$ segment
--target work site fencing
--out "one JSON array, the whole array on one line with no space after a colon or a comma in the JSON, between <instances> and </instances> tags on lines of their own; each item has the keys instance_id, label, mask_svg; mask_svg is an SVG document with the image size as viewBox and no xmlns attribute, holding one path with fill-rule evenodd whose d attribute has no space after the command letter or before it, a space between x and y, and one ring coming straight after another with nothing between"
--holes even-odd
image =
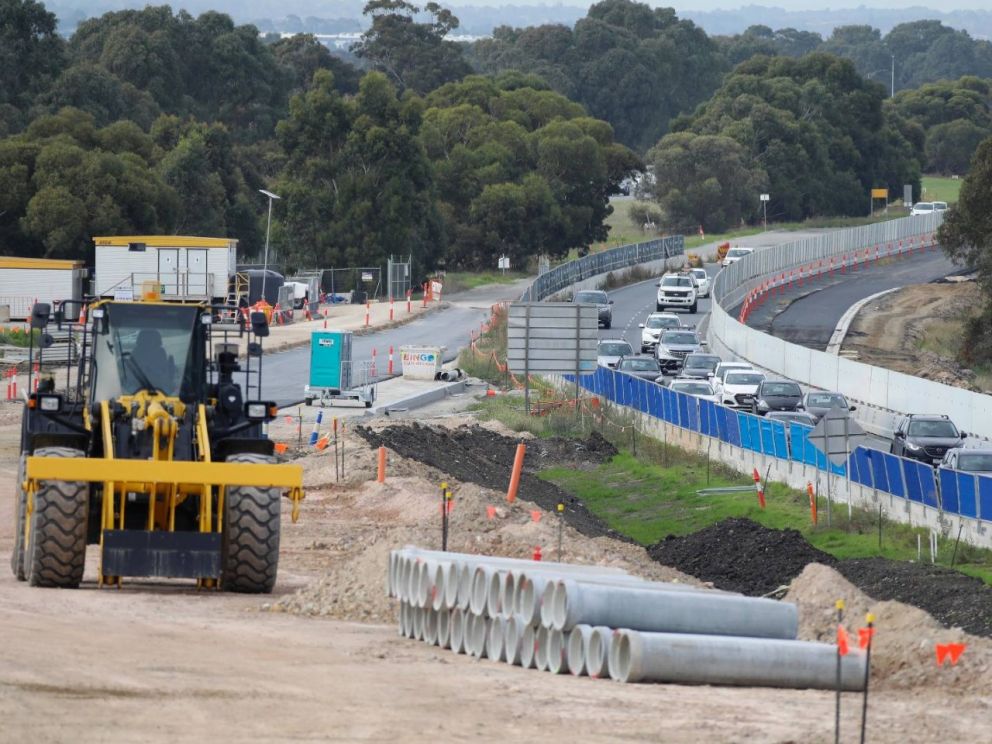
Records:
<instances>
[{"instance_id":1,"label":"work site fencing","mask_svg":"<svg viewBox=\"0 0 992 744\"><path fill-rule=\"evenodd\" d=\"M795 422L786 423L768 419L679 392L605 367L598 367L595 373L578 377L579 386L615 404L627 407L689 433L694 433L779 462L783 473L792 471L792 463L812 467L817 478L822 473L838 477L837 489L857 498L864 505L876 504L879 493L891 496L890 508L902 501L905 513L912 513L911 504L925 521L937 522L947 514L977 522L992 523L992 477L941 469L938 474L930 465L863 446L858 447L843 466L830 465L825 455L807 440L812 428ZM575 376L563 375L566 382L575 383ZM807 472L799 473L799 486ZM988 529L975 529L980 534Z\"/></svg>"},{"instance_id":2,"label":"work site fencing","mask_svg":"<svg viewBox=\"0 0 992 744\"><path fill-rule=\"evenodd\" d=\"M540 301L577 283L598 275L631 267L635 265L684 255L684 236L676 235L635 244L631 244L589 255L557 266L538 276L520 298L520 302L535 302Z\"/></svg>"},{"instance_id":3,"label":"work site fencing","mask_svg":"<svg viewBox=\"0 0 992 744\"><path fill-rule=\"evenodd\" d=\"M829 272L852 271L870 262L936 249L935 232L942 219L940 214L905 218L830 233L758 251L721 271L714 280L714 296L708 333L711 347L812 387L837 391L858 402L894 413L947 414L964 430L983 438L992 438L992 397L852 360L791 343L749 327L730 311L741 305L745 320L748 303L760 302L784 284L793 284ZM875 428L882 433L891 434L895 416L875 416Z\"/></svg>"}]
</instances>

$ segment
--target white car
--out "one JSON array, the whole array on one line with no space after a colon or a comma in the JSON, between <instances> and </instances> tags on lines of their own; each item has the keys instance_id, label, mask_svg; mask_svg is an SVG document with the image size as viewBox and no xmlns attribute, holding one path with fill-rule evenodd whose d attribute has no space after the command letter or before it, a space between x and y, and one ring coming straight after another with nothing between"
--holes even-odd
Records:
<instances>
[{"instance_id":1,"label":"white car","mask_svg":"<svg viewBox=\"0 0 992 744\"><path fill-rule=\"evenodd\" d=\"M709 276L704 268L694 268L689 271L695 277L697 284L697 296L701 298L706 298L710 296L711 285L711 281Z\"/></svg>"},{"instance_id":2,"label":"white car","mask_svg":"<svg viewBox=\"0 0 992 744\"><path fill-rule=\"evenodd\" d=\"M758 388L765 379L765 374L753 370L731 370L727 372L721 383L717 384L721 403L726 406L734 408L742 408L750 410L754 402Z\"/></svg>"},{"instance_id":3,"label":"white car","mask_svg":"<svg viewBox=\"0 0 992 744\"><path fill-rule=\"evenodd\" d=\"M644 323L638 326L642 329L641 338L641 353L646 353L654 349L660 336L664 331L683 328L683 324L680 317L673 313L651 313Z\"/></svg>"},{"instance_id":4,"label":"white car","mask_svg":"<svg viewBox=\"0 0 992 744\"><path fill-rule=\"evenodd\" d=\"M733 371L754 370L753 365L742 362L720 362L714 370L712 377L713 384L718 386L723 380L728 372Z\"/></svg>"},{"instance_id":5,"label":"white car","mask_svg":"<svg viewBox=\"0 0 992 744\"><path fill-rule=\"evenodd\" d=\"M728 251L723 260L722 265L724 268L736 262L753 253L755 249L747 247L733 247Z\"/></svg>"},{"instance_id":6,"label":"white car","mask_svg":"<svg viewBox=\"0 0 992 744\"><path fill-rule=\"evenodd\" d=\"M940 212L948 210L948 203L941 201L933 202L935 212Z\"/></svg>"},{"instance_id":7,"label":"white car","mask_svg":"<svg viewBox=\"0 0 992 744\"><path fill-rule=\"evenodd\" d=\"M668 308L686 308L691 313L696 313L698 308L697 301L697 287L695 277L689 273L665 274L658 284L656 303L656 310L660 312Z\"/></svg>"},{"instance_id":8,"label":"white car","mask_svg":"<svg viewBox=\"0 0 992 744\"><path fill-rule=\"evenodd\" d=\"M697 379L688 379L676 378L670 382L668 386L671 390L686 394L716 403L720 402L719 397L716 391L708 381Z\"/></svg>"},{"instance_id":9,"label":"white car","mask_svg":"<svg viewBox=\"0 0 992 744\"><path fill-rule=\"evenodd\" d=\"M597 349L597 362L599 366L615 368L621 358L626 357L634 356L633 350L630 344L621 339L608 339L599 341Z\"/></svg>"},{"instance_id":10,"label":"white car","mask_svg":"<svg viewBox=\"0 0 992 744\"><path fill-rule=\"evenodd\" d=\"M919 202L914 204L911 210L911 216L932 214L935 210L935 204L932 202Z\"/></svg>"}]
</instances>

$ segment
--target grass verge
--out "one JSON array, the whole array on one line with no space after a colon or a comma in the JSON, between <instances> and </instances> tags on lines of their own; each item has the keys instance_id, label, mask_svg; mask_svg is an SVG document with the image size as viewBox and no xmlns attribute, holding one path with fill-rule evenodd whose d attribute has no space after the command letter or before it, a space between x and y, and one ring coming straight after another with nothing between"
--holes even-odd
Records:
<instances>
[{"instance_id":1,"label":"grass verge","mask_svg":"<svg viewBox=\"0 0 992 744\"><path fill-rule=\"evenodd\" d=\"M648 546L670 534L685 535L730 517L746 517L773 529L797 528L812 545L840 559L882 557L898 560L917 560L917 537L928 546L927 530L910 527L871 510L854 509L849 520L846 504L833 504L828 525L824 483L820 483L818 526L812 526L808 495L780 483L771 483L766 490L766 509L760 509L754 490L741 493L701 495L696 491L723 486L744 486L753 484L751 476L733 471L703 455L684 451L636 432L631 420L614 414L576 416L574 409L562 407L557 413L543 416L525 415L519 396L503 396L478 403L480 419L495 418L516 431L528 431L538 436L583 436L596 429L621 451L611 461L587 470L551 468L539 474L582 500L590 510L615 529ZM992 584L992 552L960 543L954 568ZM939 539L938 564L949 566L954 549L954 534L945 534ZM924 561L929 559L924 547Z\"/></svg>"},{"instance_id":2,"label":"grass verge","mask_svg":"<svg viewBox=\"0 0 992 744\"><path fill-rule=\"evenodd\" d=\"M508 284L527 276L520 272L509 271L505 273L498 271L470 272L450 272L445 272L444 283L444 293L449 294L474 289L481 286L495 284Z\"/></svg>"},{"instance_id":3,"label":"grass verge","mask_svg":"<svg viewBox=\"0 0 992 744\"><path fill-rule=\"evenodd\" d=\"M938 176L924 176L922 179L922 192L921 201L944 201L950 204L955 203L958 201L962 180L957 178Z\"/></svg>"}]
</instances>

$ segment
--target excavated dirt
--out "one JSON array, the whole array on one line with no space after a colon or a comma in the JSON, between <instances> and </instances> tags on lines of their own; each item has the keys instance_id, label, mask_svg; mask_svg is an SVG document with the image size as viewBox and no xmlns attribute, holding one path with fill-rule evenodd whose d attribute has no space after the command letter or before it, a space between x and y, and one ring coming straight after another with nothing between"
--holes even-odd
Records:
<instances>
[{"instance_id":1,"label":"excavated dirt","mask_svg":"<svg viewBox=\"0 0 992 744\"><path fill-rule=\"evenodd\" d=\"M921 608L948 627L958 627L972 634L992 637L992 588L980 580L941 566L894 561L881 558L843 560L836 567L845 577L877 600L894 600Z\"/></svg>"},{"instance_id":2,"label":"excavated dirt","mask_svg":"<svg viewBox=\"0 0 992 744\"><path fill-rule=\"evenodd\" d=\"M755 596L765 595L790 582L812 563L831 566L869 596L880 601L894 600L930 613L937 622L948 628L960 628L974 635L992 637L992 588L980 580L944 567L878 558L839 561L814 547L796 530L773 530L746 519L727 519L700 531L683 537L670 536L647 549L652 558L720 588Z\"/></svg>"},{"instance_id":3,"label":"excavated dirt","mask_svg":"<svg viewBox=\"0 0 992 744\"><path fill-rule=\"evenodd\" d=\"M951 358L920 347L932 323L944 321L961 321L982 304L980 292L975 282L937 282L909 286L879 298L862 308L852 323L842 345L841 354L851 359L978 392L975 373Z\"/></svg>"},{"instance_id":4,"label":"excavated dirt","mask_svg":"<svg viewBox=\"0 0 992 744\"><path fill-rule=\"evenodd\" d=\"M477 425L465 426L453 429L415 424L376 429L362 427L354 430L373 447L384 446L402 456L433 467L455 479L487 487L508 482L518 444L523 440L527 447L518 495L553 513L560 502L565 504L564 517L567 523L581 534L590 537L608 536L618 540L630 542L629 538L608 527L605 522L588 510L584 503L560 488L537 477L535 472L554 466L585 468L607 461L617 453L617 449L596 432L585 441L560 438L538 439L519 436L511 437Z\"/></svg>"},{"instance_id":5,"label":"excavated dirt","mask_svg":"<svg viewBox=\"0 0 992 744\"><path fill-rule=\"evenodd\" d=\"M647 549L649 554L656 561L676 568L720 588L753 596L762 596L788 584L810 563L832 564L836 561L833 557L812 547L798 531L769 529L749 519L732 517L692 534L680 537L671 535Z\"/></svg>"},{"instance_id":6,"label":"excavated dirt","mask_svg":"<svg viewBox=\"0 0 992 744\"><path fill-rule=\"evenodd\" d=\"M867 613L874 615L876 632L872 647L872 689L929 688L959 694L978 689L986 689L992 672L992 640L969 635L958 628L946 628L922 610L897 601L880 601L872 598L831 567L816 563L808 565L792 583L784 599L797 604L800 618L799 636L804 639L835 643L837 630L836 600L845 600L843 623L856 644L857 629L865 626ZM936 643L966 643L965 653L957 665L936 666Z\"/></svg>"}]
</instances>

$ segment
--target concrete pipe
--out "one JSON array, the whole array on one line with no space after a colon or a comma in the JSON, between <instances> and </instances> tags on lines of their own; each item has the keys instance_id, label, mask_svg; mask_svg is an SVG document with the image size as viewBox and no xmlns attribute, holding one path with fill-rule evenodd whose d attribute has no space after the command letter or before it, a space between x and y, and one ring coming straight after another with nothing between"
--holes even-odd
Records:
<instances>
[{"instance_id":1,"label":"concrete pipe","mask_svg":"<svg viewBox=\"0 0 992 744\"><path fill-rule=\"evenodd\" d=\"M609 654L613 645L614 635L613 629L605 626L594 626L589 638L589 643L585 652L585 663L586 673L592 678L601 678L608 675L608 668Z\"/></svg>"},{"instance_id":2,"label":"concrete pipe","mask_svg":"<svg viewBox=\"0 0 992 744\"><path fill-rule=\"evenodd\" d=\"M405 546L401 552L406 556L454 562L466 565L486 565L492 567L499 567L507 570L512 567L550 572L558 571L563 572L582 571L587 572L594 570L599 573L607 573L619 575L627 575L626 571L622 568L543 561L536 561L529 559L517 559L498 556L490 556L475 554L435 551L418 548L414 546Z\"/></svg>"},{"instance_id":3,"label":"concrete pipe","mask_svg":"<svg viewBox=\"0 0 992 744\"><path fill-rule=\"evenodd\" d=\"M554 620L554 604L560 582L560 580L552 580L546 584L542 593L540 609L540 624L545 627L552 627Z\"/></svg>"},{"instance_id":4,"label":"concrete pipe","mask_svg":"<svg viewBox=\"0 0 992 744\"><path fill-rule=\"evenodd\" d=\"M418 607L413 609L414 615L414 638L417 640L424 640L425 622L426 610Z\"/></svg>"},{"instance_id":5,"label":"concrete pipe","mask_svg":"<svg viewBox=\"0 0 992 744\"><path fill-rule=\"evenodd\" d=\"M501 589L499 599L500 614L505 620L512 616L515 610L515 603L517 580L519 572L513 569L511 569L506 572Z\"/></svg>"},{"instance_id":6,"label":"concrete pipe","mask_svg":"<svg viewBox=\"0 0 992 744\"><path fill-rule=\"evenodd\" d=\"M529 624L525 624L520 635L520 666L526 669L535 667L535 655L537 646L536 639L536 630L534 626Z\"/></svg>"},{"instance_id":7,"label":"concrete pipe","mask_svg":"<svg viewBox=\"0 0 992 744\"><path fill-rule=\"evenodd\" d=\"M441 648L445 649L450 648L450 619L451 611L446 608L437 611L437 645Z\"/></svg>"},{"instance_id":8,"label":"concrete pipe","mask_svg":"<svg viewBox=\"0 0 992 744\"><path fill-rule=\"evenodd\" d=\"M794 639L798 630L798 613L796 605L773 600L699 591L673 591L643 590L628 586L614 586L580 583L566 578L554 594L553 627L560 630L569 630L577 624L603 625L640 631Z\"/></svg>"},{"instance_id":9,"label":"concrete pipe","mask_svg":"<svg viewBox=\"0 0 992 744\"><path fill-rule=\"evenodd\" d=\"M521 665L521 654L523 630L525 626L523 619L516 615L512 615L504 620L504 656L507 663L513 665Z\"/></svg>"},{"instance_id":10,"label":"concrete pipe","mask_svg":"<svg viewBox=\"0 0 992 744\"><path fill-rule=\"evenodd\" d=\"M505 594L505 586L509 572L501 570L496 570L490 575L489 584L486 601L486 612L488 616L494 618L503 614L502 604L502 600Z\"/></svg>"},{"instance_id":11,"label":"concrete pipe","mask_svg":"<svg viewBox=\"0 0 992 744\"><path fill-rule=\"evenodd\" d=\"M673 683L782 687L801 689L836 689L837 648L832 644L790 640L639 632L623 630L618 632L610 662L610 676L622 682L652 681ZM863 691L866 656L854 651L841 658L841 686L844 691Z\"/></svg>"},{"instance_id":12,"label":"concrete pipe","mask_svg":"<svg viewBox=\"0 0 992 744\"><path fill-rule=\"evenodd\" d=\"M410 632L410 605L405 601L401 601L399 608L399 635L402 637L410 637L411 633Z\"/></svg>"},{"instance_id":13,"label":"concrete pipe","mask_svg":"<svg viewBox=\"0 0 992 744\"><path fill-rule=\"evenodd\" d=\"M568 672L567 652L570 638L570 633L552 629L548 629L547 638L546 658L548 671L554 674L562 674Z\"/></svg>"},{"instance_id":14,"label":"concrete pipe","mask_svg":"<svg viewBox=\"0 0 992 744\"><path fill-rule=\"evenodd\" d=\"M585 624L575 625L571 632L566 650L566 659L568 670L571 674L578 676L586 674L585 659L590 637L593 631L593 627Z\"/></svg>"},{"instance_id":15,"label":"concrete pipe","mask_svg":"<svg viewBox=\"0 0 992 744\"><path fill-rule=\"evenodd\" d=\"M514 612L522 615L532 624L541 623L542 601L548 583L560 580L564 576L575 578L591 578L595 577L605 581L611 576L630 578L628 574L616 573L617 569L611 569L592 566L570 566L568 570L562 572L537 569L523 571L518 577L514 608Z\"/></svg>"},{"instance_id":16,"label":"concrete pipe","mask_svg":"<svg viewBox=\"0 0 992 744\"><path fill-rule=\"evenodd\" d=\"M461 565L456 562L450 562L449 569L445 577L444 590L444 605L447 609L452 610L458 606L458 594Z\"/></svg>"},{"instance_id":17,"label":"concrete pipe","mask_svg":"<svg viewBox=\"0 0 992 744\"><path fill-rule=\"evenodd\" d=\"M547 627L541 626L537 628L535 636L534 665L539 671L548 671L548 653L549 631Z\"/></svg>"},{"instance_id":18,"label":"concrete pipe","mask_svg":"<svg viewBox=\"0 0 992 744\"><path fill-rule=\"evenodd\" d=\"M434 566L434 574L433 585L431 589L431 606L436 612L446 607L446 598L447 586L451 581L451 577L453 572L453 568L451 562L437 562Z\"/></svg>"},{"instance_id":19,"label":"concrete pipe","mask_svg":"<svg viewBox=\"0 0 992 744\"><path fill-rule=\"evenodd\" d=\"M489 620L483 616L472 613L469 618L467 627L466 644L467 652L478 658L486 658L486 645L489 627Z\"/></svg>"},{"instance_id":20,"label":"concrete pipe","mask_svg":"<svg viewBox=\"0 0 992 744\"><path fill-rule=\"evenodd\" d=\"M386 589L386 596L392 598L396 596L394 590L394 577L398 552L399 551L393 550L389 553L387 566Z\"/></svg>"},{"instance_id":21,"label":"concrete pipe","mask_svg":"<svg viewBox=\"0 0 992 744\"><path fill-rule=\"evenodd\" d=\"M494 617L490 620L486 648L486 654L489 659L496 661L505 661L505 628L506 620L501 617Z\"/></svg>"},{"instance_id":22,"label":"concrete pipe","mask_svg":"<svg viewBox=\"0 0 992 744\"><path fill-rule=\"evenodd\" d=\"M424 642L430 645L436 645L438 634L438 612L432 608L424 608Z\"/></svg>"},{"instance_id":23,"label":"concrete pipe","mask_svg":"<svg viewBox=\"0 0 992 744\"><path fill-rule=\"evenodd\" d=\"M451 611L449 638L451 650L457 653L465 653L465 647L464 643L465 637L465 612L460 608L456 608Z\"/></svg>"}]
</instances>

